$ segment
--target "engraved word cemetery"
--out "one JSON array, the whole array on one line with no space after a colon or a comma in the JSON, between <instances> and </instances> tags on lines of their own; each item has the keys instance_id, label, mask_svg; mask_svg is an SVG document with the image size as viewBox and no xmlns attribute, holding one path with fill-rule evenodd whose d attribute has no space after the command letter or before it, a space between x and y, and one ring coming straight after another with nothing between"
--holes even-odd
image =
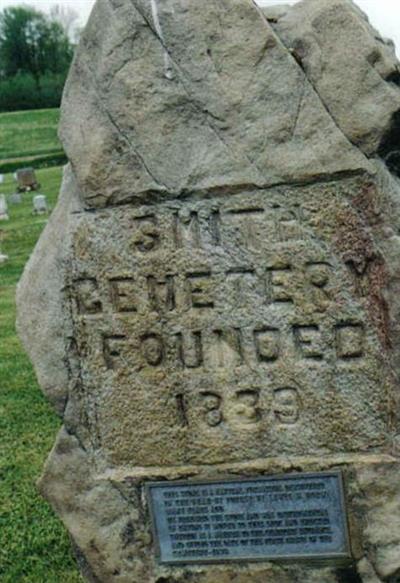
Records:
<instances>
[{"instance_id":1,"label":"engraved word cemetery","mask_svg":"<svg viewBox=\"0 0 400 583\"><path fill-rule=\"evenodd\" d=\"M40 481L40 489L68 528L82 574L87 581L106 583L394 583L400 580L400 184L400 68L391 42L381 37L351 0L303 0L293 6L261 8L249 0L98 0L79 46L64 93L61 136L68 158L60 200L18 286L19 331L44 391L64 421Z\"/></svg>"}]
</instances>

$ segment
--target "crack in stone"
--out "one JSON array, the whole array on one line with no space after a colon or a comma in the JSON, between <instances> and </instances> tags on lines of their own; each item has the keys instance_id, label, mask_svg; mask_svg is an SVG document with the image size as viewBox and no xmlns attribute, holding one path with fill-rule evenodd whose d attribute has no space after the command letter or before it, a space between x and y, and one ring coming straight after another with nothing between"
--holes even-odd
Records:
<instances>
[{"instance_id":1,"label":"crack in stone","mask_svg":"<svg viewBox=\"0 0 400 583\"><path fill-rule=\"evenodd\" d=\"M226 148L233 154L235 158L239 155L240 157L244 157L252 168L257 171L258 175L262 179L262 173L254 161L250 159L246 152L238 150L234 147L222 136L214 125L210 121L209 117L215 119L205 107L199 106L190 90L186 85L184 81L190 86L191 85L191 81L180 66L172 56L163 38L158 34L157 30L153 28L152 24L143 12L137 5L135 0L131 0L131 3L136 11L148 25L150 30L162 47L168 54L171 62L179 74L179 79L181 86L189 99L192 106L201 114L202 114L208 126L222 144Z\"/></svg>"},{"instance_id":2,"label":"crack in stone","mask_svg":"<svg viewBox=\"0 0 400 583\"><path fill-rule=\"evenodd\" d=\"M88 453L88 449L86 448L78 434L69 427L64 424L63 427L68 436L76 440L78 447L82 450L87 454Z\"/></svg>"},{"instance_id":3,"label":"crack in stone","mask_svg":"<svg viewBox=\"0 0 400 583\"><path fill-rule=\"evenodd\" d=\"M298 123L299 118L301 113L302 107L303 102L306 91L306 82L307 84L306 78L304 78L303 83L302 89L297 108L296 109L295 118L291 131L290 135L290 139L294 138L295 133Z\"/></svg>"},{"instance_id":4,"label":"crack in stone","mask_svg":"<svg viewBox=\"0 0 400 583\"><path fill-rule=\"evenodd\" d=\"M284 187L299 187L308 186L316 184L327 184L337 181L350 179L358 176L369 175L363 170L358 170L348 171L340 171L334 174L320 174L309 179L299 180L294 182L280 181L272 183L254 184L256 183L243 183L205 188L183 189L168 192L169 198L161 197L159 191L153 190L145 190L139 191L130 197L113 204L108 204L106 208L111 209L120 208L126 206L143 206L143 195L147 196L146 206L149 206L177 199L192 202L199 200L203 200L213 197L220 198L244 192L252 193L250 192L266 191L277 188ZM95 213L104 211L104 207L97 208L87 207L81 211L77 211L76 214L89 213Z\"/></svg>"},{"instance_id":5,"label":"crack in stone","mask_svg":"<svg viewBox=\"0 0 400 583\"><path fill-rule=\"evenodd\" d=\"M285 42L279 34L279 33L274 26L274 32L277 36L281 42L283 46L301 71L305 78L309 83L319 100L321 105L322 106L337 129L347 142L357 149L360 154L367 160L370 158L359 148L359 146L354 142L346 135L338 124L334 116L329 107L318 91L315 85L306 73L305 68L302 67L293 53L291 49Z\"/></svg>"},{"instance_id":6,"label":"crack in stone","mask_svg":"<svg viewBox=\"0 0 400 583\"><path fill-rule=\"evenodd\" d=\"M160 189L164 193L169 190L167 185L161 182L150 169L142 154L140 154L137 148L123 130L121 129L109 110L104 105L102 96L96 80L95 74L87 64L86 68L92 79L92 85L95 91L100 111L104 114L117 133L124 141L137 158L149 176Z\"/></svg>"}]
</instances>

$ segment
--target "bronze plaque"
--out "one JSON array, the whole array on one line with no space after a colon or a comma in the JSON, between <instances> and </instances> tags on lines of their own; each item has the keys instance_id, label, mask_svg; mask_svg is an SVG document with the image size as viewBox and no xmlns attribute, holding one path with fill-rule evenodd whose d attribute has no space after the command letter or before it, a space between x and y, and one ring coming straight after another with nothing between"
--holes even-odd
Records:
<instances>
[{"instance_id":1,"label":"bronze plaque","mask_svg":"<svg viewBox=\"0 0 400 583\"><path fill-rule=\"evenodd\" d=\"M165 564L222 562L231 561L254 561L280 559L344 559L350 556L346 514L341 473L327 473L301 474L245 479L200 482L190 481L150 483L147 487L150 502L157 553L160 562Z\"/></svg>"}]
</instances>

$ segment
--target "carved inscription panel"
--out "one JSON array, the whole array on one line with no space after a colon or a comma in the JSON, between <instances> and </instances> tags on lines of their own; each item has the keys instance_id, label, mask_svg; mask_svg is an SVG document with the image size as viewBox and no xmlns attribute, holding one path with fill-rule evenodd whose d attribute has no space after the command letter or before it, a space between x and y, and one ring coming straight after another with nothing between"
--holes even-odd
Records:
<instances>
[{"instance_id":1,"label":"carved inscription panel","mask_svg":"<svg viewBox=\"0 0 400 583\"><path fill-rule=\"evenodd\" d=\"M94 447L99 445L116 464L153 465L237 461L281 454L305 454L385 448L388 431L388 402L392 385L381 358L382 346L369 309L368 285L363 282L363 294L341 252L338 237L338 217L348 216L359 221L346 196L356 185L346 184L238 194L208 200L171 202L136 208L128 206L88 214L79 219L74 239L70 281L67 285L74 323L74 353L80 356L74 391L84 395Z\"/></svg>"}]
</instances>

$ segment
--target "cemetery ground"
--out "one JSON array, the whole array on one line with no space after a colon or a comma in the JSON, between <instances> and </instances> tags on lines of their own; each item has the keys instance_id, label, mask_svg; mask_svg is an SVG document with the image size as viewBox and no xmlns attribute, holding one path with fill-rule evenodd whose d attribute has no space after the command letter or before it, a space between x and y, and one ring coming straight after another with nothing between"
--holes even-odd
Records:
<instances>
[{"instance_id":1,"label":"cemetery ground","mask_svg":"<svg viewBox=\"0 0 400 583\"><path fill-rule=\"evenodd\" d=\"M45 110L25 111L0 114L0 173L13 172L17 169L26 166L53 166L63 164L65 157L57 136L57 128L59 120L59 109L49 109Z\"/></svg>"},{"instance_id":2,"label":"cemetery ground","mask_svg":"<svg viewBox=\"0 0 400 583\"><path fill-rule=\"evenodd\" d=\"M0 266L0 504L0 583L77 583L81 581L71 554L68 538L60 522L36 490L35 484L54 441L60 422L41 393L31 365L16 335L15 326L15 294L17 282L38 238L48 219L46 215L32 215L32 200L36 193L23 193L23 204L9 205L10 221L0 221L0 251L9 256L8 262ZM41 187L40 192L46 195L51 209L55 205L61 180L62 167L56 167L36 171ZM10 129L10 135L14 140L14 152L10 152L10 157L16 157L15 152L26 155L33 140L18 144L21 136L13 135ZM45 135L49 138L43 148L51 149L54 138L48 127L38 122L37 135ZM8 195L15 191L15 182L9 173L0 187L0 192ZM2 149L0 158L4 158L4 126L0 115L0 141ZM36 112L28 112L33 120ZM41 119L41 111L35 118Z\"/></svg>"}]
</instances>

